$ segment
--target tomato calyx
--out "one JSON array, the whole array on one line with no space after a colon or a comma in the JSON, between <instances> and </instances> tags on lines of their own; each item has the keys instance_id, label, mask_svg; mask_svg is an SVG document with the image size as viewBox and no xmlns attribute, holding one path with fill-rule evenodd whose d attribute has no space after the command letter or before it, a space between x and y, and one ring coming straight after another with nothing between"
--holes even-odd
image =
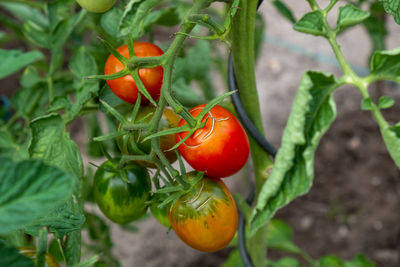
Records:
<instances>
[{"instance_id":1,"label":"tomato calyx","mask_svg":"<svg viewBox=\"0 0 400 267\"><path fill-rule=\"evenodd\" d=\"M185 132L187 132L186 136L182 139L174 146L169 150L171 151L176 149L194 134L195 134L197 130L201 129L206 126L208 118L210 110L214 107L220 103L227 97L237 92L238 91L231 91L233 92L228 92L221 95L209 102L195 118L189 113L188 114L192 123L188 123L182 126L158 132L154 134L147 136L144 141L157 137L159 137L171 134L175 134ZM175 106L174 110L177 114L177 110ZM185 121L189 121L184 117Z\"/></svg>"},{"instance_id":2,"label":"tomato calyx","mask_svg":"<svg viewBox=\"0 0 400 267\"><path fill-rule=\"evenodd\" d=\"M187 174L184 174L176 178L179 178L186 182L186 186L180 183L175 182L174 184L169 183L165 186L157 190L153 191L153 195L157 195L153 202L155 201L158 203L157 208L163 208L167 206L171 210L174 205L181 197L189 194L195 191L199 182L204 178L204 172L198 172L194 171Z\"/></svg>"}]
</instances>

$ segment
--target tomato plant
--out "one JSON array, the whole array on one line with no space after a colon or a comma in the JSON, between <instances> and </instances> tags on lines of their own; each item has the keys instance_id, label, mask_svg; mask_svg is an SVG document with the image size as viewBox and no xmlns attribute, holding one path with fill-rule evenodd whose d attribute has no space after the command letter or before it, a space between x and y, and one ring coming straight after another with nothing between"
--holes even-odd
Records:
<instances>
[{"instance_id":1,"label":"tomato plant","mask_svg":"<svg viewBox=\"0 0 400 267\"><path fill-rule=\"evenodd\" d=\"M91 12L100 13L105 12L110 9L111 9L114 4L115 4L116 0L77 0L77 1L81 7Z\"/></svg>"},{"instance_id":2,"label":"tomato plant","mask_svg":"<svg viewBox=\"0 0 400 267\"><path fill-rule=\"evenodd\" d=\"M113 240L111 233L115 231L138 231L145 219L149 204L151 213L162 225L173 228L179 237L190 246L201 251L211 252L224 248L230 241L233 248L226 266L242 266L242 259L246 267L285 266L300 266L299 257L313 267L329 265L373 267L363 255L346 262L332 256L314 259L291 242L291 229L282 222L272 219L277 211L310 190L314 177L315 152L322 137L336 119L337 109L333 93L342 86L349 85L360 92L362 110L369 111L377 123L389 154L396 165L400 167L400 124L392 117L389 121L383 109L391 108L397 101L378 90L372 93L376 85L400 84L399 71L400 48L386 50L388 13L399 23L399 1L383 0L327 0L322 8L317 0L304 1L311 9L298 20L283 0L269 1L293 26L288 28L324 39L332 50L341 71L335 72L306 71L300 82L282 137L279 150L275 149L264 136L274 125L263 125L261 107L278 99L259 100L255 72L256 60L262 48L272 49L267 54L272 54L275 44L286 46L285 42L265 37L264 21L257 11L262 1L216 0L133 0L56 0L0 0L0 71L1 87L0 94L0 266L16 266L43 267L49 251L58 251L57 260L69 267L97 265L111 267L133 264L120 263L113 252L130 246ZM368 67L356 68L348 60L342 50L340 35L355 25L363 26L371 41ZM238 193L235 202L222 179L238 172L246 163L251 153L252 162L243 174L243 190L252 192L246 200ZM285 249L296 255L276 260L266 259L268 249ZM20 254L17 248L22 246L29 257L36 257L35 263ZM222 106L234 107L238 119ZM287 50L306 51L290 44ZM98 160L103 163L96 171L94 167ZM231 242L237 231L237 242ZM37 246L36 251L25 246ZM337 16L336 22L327 19ZM92 209L96 202L100 209ZM124 224L116 228L113 223ZM268 5L263 12L270 12Z\"/></svg>"},{"instance_id":3,"label":"tomato plant","mask_svg":"<svg viewBox=\"0 0 400 267\"><path fill-rule=\"evenodd\" d=\"M149 136L148 130L134 130L133 132L128 134L117 137L117 143L119 148L123 154L133 155L138 154L136 147L145 153L150 153L151 149L151 140L143 141L143 139ZM176 161L177 157L175 151L168 151L176 144L174 134L170 134L160 137L160 148L170 163ZM174 113L171 109L167 108L164 111L160 120L159 130L165 130L176 127L179 123L180 117ZM136 116L136 122L150 122L157 108L150 106L142 106ZM156 168L154 164L142 161L137 162L145 167ZM121 131L123 127L122 123L118 123L117 131ZM125 117L128 122L132 122L129 113Z\"/></svg>"},{"instance_id":4,"label":"tomato plant","mask_svg":"<svg viewBox=\"0 0 400 267\"><path fill-rule=\"evenodd\" d=\"M98 169L94 177L93 188L94 199L103 213L112 221L121 224L125 224L137 219L144 215L147 209L147 205L146 203L149 199L151 187L151 183L149 175L146 169L132 163L123 170L118 170L111 161L105 161Z\"/></svg>"},{"instance_id":5,"label":"tomato plant","mask_svg":"<svg viewBox=\"0 0 400 267\"><path fill-rule=\"evenodd\" d=\"M234 115L224 108L220 106L214 106L201 121L206 122L204 127L197 130L192 136L179 146L179 151L188 163L195 169L199 171L204 171L207 176L216 177L226 177L232 175L240 170L246 164L249 154L249 142L245 131L238 120L234 116ZM206 105L201 105L190 109L192 116L197 117ZM184 138L189 133L183 132L176 134L176 141L178 142ZM182 126L186 124L186 120L181 120L178 126Z\"/></svg>"},{"instance_id":6,"label":"tomato plant","mask_svg":"<svg viewBox=\"0 0 400 267\"><path fill-rule=\"evenodd\" d=\"M235 235L238 221L238 216L235 202L231 194L226 186L220 179L204 177L192 190L178 199L171 209L168 209L168 216L171 226L179 237L188 245L198 250L206 252L212 252L217 251L227 246ZM188 174L189 179L196 174Z\"/></svg>"},{"instance_id":7,"label":"tomato plant","mask_svg":"<svg viewBox=\"0 0 400 267\"><path fill-rule=\"evenodd\" d=\"M131 75L127 75L120 78L106 81L110 88L118 97L127 102L132 104L136 102L138 94L138 87ZM140 79L151 96L154 100L158 100L160 96L160 91L162 84L164 69L160 66L152 68L142 68L138 70ZM134 48L135 56L140 57L151 57L160 56L164 53L159 47L151 43L145 42L134 42ZM124 66L114 55L110 55L105 63L104 72L107 75L116 73L123 70ZM128 45L122 45L116 51L126 58L130 58ZM149 102L149 100L142 96L142 103L144 104Z\"/></svg>"}]
</instances>

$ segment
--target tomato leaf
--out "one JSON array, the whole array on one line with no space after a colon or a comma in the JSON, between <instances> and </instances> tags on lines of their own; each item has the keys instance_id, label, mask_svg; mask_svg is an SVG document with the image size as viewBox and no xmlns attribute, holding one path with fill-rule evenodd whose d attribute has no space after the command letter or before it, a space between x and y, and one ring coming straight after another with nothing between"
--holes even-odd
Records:
<instances>
[{"instance_id":1,"label":"tomato leaf","mask_svg":"<svg viewBox=\"0 0 400 267\"><path fill-rule=\"evenodd\" d=\"M17 145L14 140L10 132L9 132L5 130L0 130L0 155L1 157L5 157L11 159L15 161L21 161L19 160L29 159L29 155L28 148L30 143L30 139L29 137L27 138L25 143L21 145Z\"/></svg>"},{"instance_id":2,"label":"tomato leaf","mask_svg":"<svg viewBox=\"0 0 400 267\"><path fill-rule=\"evenodd\" d=\"M26 226L24 227L24 231L34 236L38 236L40 228L44 225L49 227L49 231L53 233L57 233L57 236L61 237L73 231L78 230L81 228L85 220L84 216L74 214L73 212L69 211L67 204L63 204L65 205L60 206L54 210L50 214L46 216L35 220L31 222Z\"/></svg>"},{"instance_id":3,"label":"tomato leaf","mask_svg":"<svg viewBox=\"0 0 400 267\"><path fill-rule=\"evenodd\" d=\"M318 145L320 139L329 127L336 117L336 106L330 93L337 87L333 75L323 73L310 71L303 75L299 90L294 101L293 107L283 134L281 147L277 154L274 167L270 176L261 189L257 202L256 208L253 212L251 222L251 234L253 234L271 218L277 210L290 202L297 197L308 192L312 184L313 176L313 169L314 153Z\"/></svg>"},{"instance_id":4,"label":"tomato leaf","mask_svg":"<svg viewBox=\"0 0 400 267\"><path fill-rule=\"evenodd\" d=\"M56 166L62 169L76 177L76 182L78 182L78 178L83 177L83 163L77 145L70 139L69 135L66 131L64 123L59 115L53 114L52 114L38 118L32 122L30 126L32 130L32 142L29 149L30 155L33 158L38 158L51 165Z\"/></svg>"},{"instance_id":5,"label":"tomato leaf","mask_svg":"<svg viewBox=\"0 0 400 267\"><path fill-rule=\"evenodd\" d=\"M44 80L40 75L36 67L32 66L28 66L24 71L24 72L20 80L21 85L24 87L32 88L40 82Z\"/></svg>"},{"instance_id":6,"label":"tomato leaf","mask_svg":"<svg viewBox=\"0 0 400 267\"><path fill-rule=\"evenodd\" d=\"M41 60L44 58L43 54L39 51L31 51L25 53L19 50L8 50L0 49L0 80L12 74L26 66L36 61Z\"/></svg>"},{"instance_id":7,"label":"tomato leaf","mask_svg":"<svg viewBox=\"0 0 400 267\"><path fill-rule=\"evenodd\" d=\"M81 179L83 176L83 162L77 145L70 139L69 135L66 131L64 122L58 114L52 114L38 118L31 122L30 126L32 131L32 142L29 149L31 157L41 159L45 162L51 165L56 166L68 173L74 178L73 195L69 200L64 202L64 208L59 211L54 211L53 214L59 212L65 214L73 213L77 216L83 216L82 205L82 200L77 202L76 199L82 199L77 196L81 191L80 187ZM66 257L68 266L79 262L81 250L80 251L81 237L80 231L71 231L67 236L65 246L63 247ZM52 214L48 214L50 217Z\"/></svg>"},{"instance_id":8,"label":"tomato leaf","mask_svg":"<svg viewBox=\"0 0 400 267\"><path fill-rule=\"evenodd\" d=\"M0 266L8 266L29 267L34 267L34 263L33 260L19 253L18 249L10 246L8 246L6 242L0 239Z\"/></svg>"},{"instance_id":9,"label":"tomato leaf","mask_svg":"<svg viewBox=\"0 0 400 267\"><path fill-rule=\"evenodd\" d=\"M144 32L145 23L145 19L152 9L157 5L161 3L161 0L134 0L129 2L126 6L125 10L121 18L120 27L120 35L122 36L131 35L135 39L141 36Z\"/></svg>"},{"instance_id":10,"label":"tomato leaf","mask_svg":"<svg viewBox=\"0 0 400 267\"><path fill-rule=\"evenodd\" d=\"M240 255L240 253L238 249L234 249L229 255L229 257L221 267L245 267L245 265L243 263L243 261Z\"/></svg>"},{"instance_id":11,"label":"tomato leaf","mask_svg":"<svg viewBox=\"0 0 400 267\"><path fill-rule=\"evenodd\" d=\"M297 254L301 254L302 250L298 247L292 242L292 229L287 224L282 221L278 220L271 220L268 226L267 239L267 244L268 248L287 252Z\"/></svg>"},{"instance_id":12,"label":"tomato leaf","mask_svg":"<svg viewBox=\"0 0 400 267\"><path fill-rule=\"evenodd\" d=\"M100 88L98 80L90 80L83 78L86 76L97 72L97 67L96 63L94 59L86 50L84 46L81 46L71 60L69 65L72 73L74 74L74 88L77 88L77 91L75 95L75 101L72 105L68 111L68 120L74 119L79 113L87 102L94 96L98 94Z\"/></svg>"},{"instance_id":13,"label":"tomato leaf","mask_svg":"<svg viewBox=\"0 0 400 267\"><path fill-rule=\"evenodd\" d=\"M383 121L379 120L378 122L382 136L389 153L397 166L400 168L400 126L397 124L393 126L391 126L385 121Z\"/></svg>"},{"instance_id":14,"label":"tomato leaf","mask_svg":"<svg viewBox=\"0 0 400 267\"><path fill-rule=\"evenodd\" d=\"M370 16L369 12L360 9L351 4L347 4L347 5L340 7L339 8L339 14L337 20L337 25L335 31L338 33L342 31L347 28L362 22L362 21L366 19Z\"/></svg>"},{"instance_id":15,"label":"tomato leaf","mask_svg":"<svg viewBox=\"0 0 400 267\"><path fill-rule=\"evenodd\" d=\"M371 74L374 75L383 80L390 80L395 82L400 83L400 47L391 50L379 51L374 52L371 58L370 62L370 66Z\"/></svg>"},{"instance_id":16,"label":"tomato leaf","mask_svg":"<svg viewBox=\"0 0 400 267\"><path fill-rule=\"evenodd\" d=\"M34 221L48 215L53 209L62 204L71 196L73 185L73 177L57 168L49 166L38 160L21 161L17 163L2 157L0 168L0 233L4 233L20 229Z\"/></svg>"},{"instance_id":17,"label":"tomato leaf","mask_svg":"<svg viewBox=\"0 0 400 267\"><path fill-rule=\"evenodd\" d=\"M388 14L392 15L394 19L397 24L400 24L400 1L398 0L378 0L382 3L385 10Z\"/></svg>"},{"instance_id":18,"label":"tomato leaf","mask_svg":"<svg viewBox=\"0 0 400 267\"><path fill-rule=\"evenodd\" d=\"M324 16L321 11L317 10L306 14L296 23L294 25L294 29L297 31L306 33L311 34L317 36L327 36L327 30L324 21Z\"/></svg>"},{"instance_id":19,"label":"tomato leaf","mask_svg":"<svg viewBox=\"0 0 400 267\"><path fill-rule=\"evenodd\" d=\"M371 98L369 97L365 98L364 98L361 103L361 110L367 111L368 110L372 110L373 102Z\"/></svg>"},{"instance_id":20,"label":"tomato leaf","mask_svg":"<svg viewBox=\"0 0 400 267\"><path fill-rule=\"evenodd\" d=\"M394 99L388 96L383 96L379 98L378 103L378 107L381 109L386 109L392 107L395 103Z\"/></svg>"},{"instance_id":21,"label":"tomato leaf","mask_svg":"<svg viewBox=\"0 0 400 267\"><path fill-rule=\"evenodd\" d=\"M110 10L102 15L101 18L101 27L114 38L118 40L119 36L119 30L120 20L124 11L121 8L115 7Z\"/></svg>"},{"instance_id":22,"label":"tomato leaf","mask_svg":"<svg viewBox=\"0 0 400 267\"><path fill-rule=\"evenodd\" d=\"M42 12L38 9L33 8L28 5L21 3L10 3L12 2L7 3L1 2L0 5L2 8L6 10L12 14L17 18L22 21L27 22L25 21L30 21L40 27L48 27L49 22Z\"/></svg>"},{"instance_id":23,"label":"tomato leaf","mask_svg":"<svg viewBox=\"0 0 400 267\"><path fill-rule=\"evenodd\" d=\"M289 7L283 2L279 0L274 0L273 3L274 7L278 10L280 14L293 24L296 23L296 19L293 14Z\"/></svg>"}]
</instances>

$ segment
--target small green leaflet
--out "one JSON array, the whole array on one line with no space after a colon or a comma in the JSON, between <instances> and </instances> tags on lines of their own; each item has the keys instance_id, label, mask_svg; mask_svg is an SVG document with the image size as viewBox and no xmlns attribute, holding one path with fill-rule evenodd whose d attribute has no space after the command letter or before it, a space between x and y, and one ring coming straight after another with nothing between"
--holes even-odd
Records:
<instances>
[{"instance_id":1,"label":"small green leaflet","mask_svg":"<svg viewBox=\"0 0 400 267\"><path fill-rule=\"evenodd\" d=\"M281 14L282 15L292 23L296 23L296 19L293 14L289 7L283 2L279 0L275 0L272 2L275 7Z\"/></svg>"},{"instance_id":2,"label":"small green leaflet","mask_svg":"<svg viewBox=\"0 0 400 267\"><path fill-rule=\"evenodd\" d=\"M253 234L271 218L279 208L283 207L297 197L308 192L312 184L314 172L313 168L314 154L320 139L336 118L336 106L331 95L332 91L338 86L333 76L334 75L311 71L303 75L299 90L296 96L282 139L282 143L276 157L275 165L270 176L261 189L257 202L256 208L252 214L251 225L251 234Z\"/></svg>"},{"instance_id":3,"label":"small green leaflet","mask_svg":"<svg viewBox=\"0 0 400 267\"><path fill-rule=\"evenodd\" d=\"M400 127L398 124L394 126L390 126L386 121L380 121L379 124L381 133L386 146L390 154L396 165L400 168Z\"/></svg>"},{"instance_id":4,"label":"small green leaflet","mask_svg":"<svg viewBox=\"0 0 400 267\"><path fill-rule=\"evenodd\" d=\"M38 51L31 51L25 53L19 50L8 50L0 49L0 80L10 75L28 65L36 61L40 60L44 58L42 53Z\"/></svg>"},{"instance_id":5,"label":"small green leaflet","mask_svg":"<svg viewBox=\"0 0 400 267\"><path fill-rule=\"evenodd\" d=\"M379 98L378 103L378 108L382 109L386 109L392 107L395 103L394 99L388 96L383 96Z\"/></svg>"},{"instance_id":6,"label":"small green leaflet","mask_svg":"<svg viewBox=\"0 0 400 267\"><path fill-rule=\"evenodd\" d=\"M267 240L267 245L269 249L273 249L277 250L284 251L295 254L301 254L301 249L295 245L292 241L292 229L287 224L282 221L273 219L268 225Z\"/></svg>"},{"instance_id":7,"label":"small green leaflet","mask_svg":"<svg viewBox=\"0 0 400 267\"><path fill-rule=\"evenodd\" d=\"M336 31L339 32L343 31L344 29L357 24L368 18L370 16L369 12L365 11L362 10L358 8L351 4L348 4L342 7L339 7L339 15L338 15Z\"/></svg>"},{"instance_id":8,"label":"small green leaflet","mask_svg":"<svg viewBox=\"0 0 400 267\"><path fill-rule=\"evenodd\" d=\"M392 15L397 24L400 24L400 0L378 0L382 3L385 10L388 14Z\"/></svg>"},{"instance_id":9,"label":"small green leaflet","mask_svg":"<svg viewBox=\"0 0 400 267\"><path fill-rule=\"evenodd\" d=\"M321 11L314 11L304 15L295 25L294 23L294 29L297 31L306 33L311 34L317 36L326 36L327 34L327 30L324 21L324 16Z\"/></svg>"},{"instance_id":10,"label":"small green leaflet","mask_svg":"<svg viewBox=\"0 0 400 267\"><path fill-rule=\"evenodd\" d=\"M374 52L371 58L370 65L371 74L379 77L384 80L390 80L395 82L400 83L400 47L391 50L379 51Z\"/></svg>"}]
</instances>

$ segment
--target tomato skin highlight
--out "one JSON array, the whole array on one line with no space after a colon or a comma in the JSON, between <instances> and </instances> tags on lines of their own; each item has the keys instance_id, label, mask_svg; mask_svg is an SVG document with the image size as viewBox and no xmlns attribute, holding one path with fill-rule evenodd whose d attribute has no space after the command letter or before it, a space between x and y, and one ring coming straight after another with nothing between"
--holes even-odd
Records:
<instances>
[{"instance_id":1,"label":"tomato skin highlight","mask_svg":"<svg viewBox=\"0 0 400 267\"><path fill-rule=\"evenodd\" d=\"M94 176L93 189L94 199L105 216L109 218L112 221L121 224L126 224L139 218L145 214L147 209L146 201L148 201L150 197L151 183L149 174L146 169L135 164L128 165L122 171L124 171L129 182L128 184L121 178L121 174L117 171L113 171L114 166L110 161L106 161L99 167Z\"/></svg>"},{"instance_id":2,"label":"tomato skin highlight","mask_svg":"<svg viewBox=\"0 0 400 267\"><path fill-rule=\"evenodd\" d=\"M111 90L121 99L129 103L133 104L136 102L138 95L138 88L131 75L127 75L120 78L106 81ZM139 69L139 76L145 87L151 96L155 101L159 100L162 83L164 70L162 66L158 66L153 68L145 68ZM134 46L135 56L140 57L154 57L163 55L163 51L157 46L151 43L145 42L134 42ZM108 58L105 64L104 73L107 75L115 73L124 70L124 65L115 57L111 54ZM128 45L122 45L117 50L120 54L126 58L129 58L129 54ZM141 94L141 104L148 104L150 101Z\"/></svg>"},{"instance_id":3,"label":"tomato skin highlight","mask_svg":"<svg viewBox=\"0 0 400 267\"><path fill-rule=\"evenodd\" d=\"M180 239L193 248L205 252L215 252L227 246L234 236L236 232L238 221L238 215L235 202L230 192L221 179L204 177L194 188L191 192L181 197L172 208L172 210L168 209L168 216L170 224Z\"/></svg>"},{"instance_id":4,"label":"tomato skin highlight","mask_svg":"<svg viewBox=\"0 0 400 267\"><path fill-rule=\"evenodd\" d=\"M151 150L151 139L143 142L141 141L150 134L143 131L139 130L126 135L120 136L116 138L118 147L123 154L131 155L135 155L135 152L131 144L131 141L135 143L139 149L148 154ZM160 137L160 148L170 163L176 162L177 156L174 151L167 151L171 148L176 144L174 133ZM177 126L180 120L180 116L174 113L169 107L165 108L162 116L160 120L159 131L168 129L173 128ZM156 108L152 106L141 106L135 120L137 122L145 118L148 114L156 112ZM156 165L148 162L140 161L136 161L140 165L149 168L157 168ZM117 127L117 131L122 131L122 125L120 122ZM153 116L154 115L150 115L144 122L150 122ZM130 113L124 117L131 122Z\"/></svg>"},{"instance_id":5,"label":"tomato skin highlight","mask_svg":"<svg viewBox=\"0 0 400 267\"><path fill-rule=\"evenodd\" d=\"M117 0L77 0L78 4L83 8L89 11L89 12L98 13L102 13L107 11L112 8L116 1Z\"/></svg>"},{"instance_id":6,"label":"tomato skin highlight","mask_svg":"<svg viewBox=\"0 0 400 267\"><path fill-rule=\"evenodd\" d=\"M191 137L178 147L179 152L184 158L195 170L204 171L206 176L221 178L230 176L239 171L246 163L250 153L248 137L245 131L238 120L229 111L222 107L217 105L202 119L204 123L208 117L206 124L203 128L197 130ZM205 106L205 104L192 108L189 112L196 118ZM188 132L182 132L175 135L177 143L184 138ZM182 119L177 126L185 125L186 121Z\"/></svg>"}]
</instances>

